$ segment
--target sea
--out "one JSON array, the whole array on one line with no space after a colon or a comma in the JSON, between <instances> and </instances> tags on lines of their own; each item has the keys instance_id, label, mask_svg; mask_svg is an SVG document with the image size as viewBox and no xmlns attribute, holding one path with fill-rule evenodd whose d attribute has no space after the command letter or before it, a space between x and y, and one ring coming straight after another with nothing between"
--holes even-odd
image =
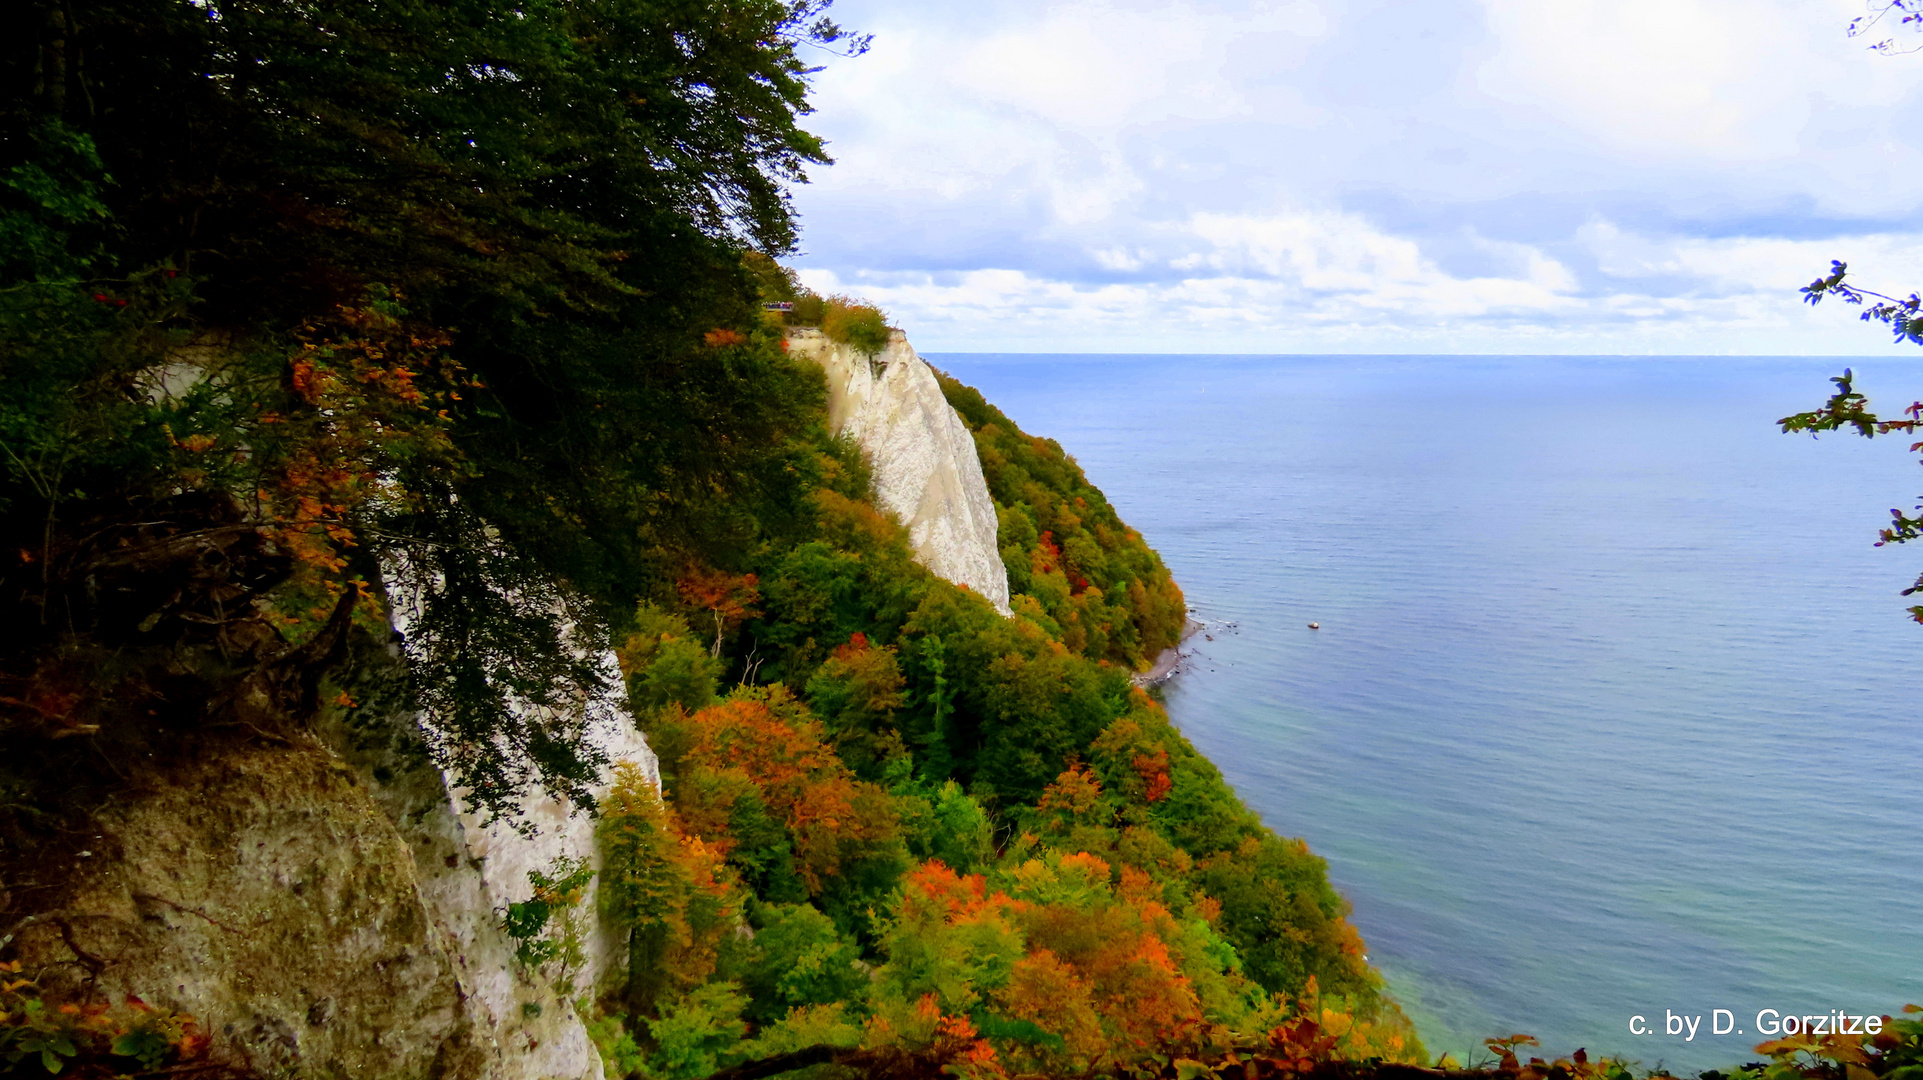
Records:
<instances>
[{"instance_id":1,"label":"sea","mask_svg":"<svg viewBox=\"0 0 1923 1080\"><path fill-rule=\"evenodd\" d=\"M1784 1015L1892 1013L1923 998L1923 637L1901 593L1923 570L1923 545L1874 547L1891 509L1923 502L1923 473L1903 436L1782 435L1776 419L1820 405L1844 367L1891 414L1923 395L1923 362L1902 357L1138 356L935 354L930 362L980 389L1026 431L1057 439L1169 565L1204 628L1164 695L1172 719L1275 831L1307 839L1350 904L1373 961L1433 1052L1474 1061L1490 1036L1533 1035L1548 1058L1584 1049L1685 1073L1745 1063Z\"/></svg>"}]
</instances>

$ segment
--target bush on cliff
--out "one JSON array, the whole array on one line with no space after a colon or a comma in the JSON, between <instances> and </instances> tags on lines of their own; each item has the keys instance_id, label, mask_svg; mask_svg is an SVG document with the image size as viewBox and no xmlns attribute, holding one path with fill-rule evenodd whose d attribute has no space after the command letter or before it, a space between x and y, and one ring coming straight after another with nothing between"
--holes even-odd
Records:
<instances>
[{"instance_id":1,"label":"bush on cliff","mask_svg":"<svg viewBox=\"0 0 1923 1080\"><path fill-rule=\"evenodd\" d=\"M834 296L826 299L820 323L821 330L830 340L849 345L871 358L886 346L890 332L885 315L880 309L844 296Z\"/></svg>"}]
</instances>

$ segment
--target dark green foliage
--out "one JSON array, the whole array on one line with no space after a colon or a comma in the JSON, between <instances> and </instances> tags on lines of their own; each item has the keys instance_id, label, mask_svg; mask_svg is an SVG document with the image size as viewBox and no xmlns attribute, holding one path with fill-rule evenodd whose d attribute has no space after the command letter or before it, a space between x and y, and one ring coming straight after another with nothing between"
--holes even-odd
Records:
<instances>
[{"instance_id":1,"label":"dark green foliage","mask_svg":"<svg viewBox=\"0 0 1923 1080\"><path fill-rule=\"evenodd\" d=\"M796 868L792 842L783 823L772 815L762 798L751 789L737 795L730 809L726 827L736 843L728 859L740 872L743 880L756 896L772 903L783 904L805 903L808 897L807 889Z\"/></svg>"},{"instance_id":2,"label":"dark green foliage","mask_svg":"<svg viewBox=\"0 0 1923 1080\"><path fill-rule=\"evenodd\" d=\"M664 1005L658 1018L646 1022L655 1047L647 1059L646 1075L664 1080L694 1080L711 1075L735 1059L734 1049L747 1030L740 1016L747 1001L728 983L710 983Z\"/></svg>"},{"instance_id":3,"label":"dark green foliage","mask_svg":"<svg viewBox=\"0 0 1923 1080\"><path fill-rule=\"evenodd\" d=\"M754 939L739 978L751 1001L744 1015L760 1024L782 1018L793 1007L857 999L868 978L856 965L860 951L838 933L834 921L808 904L763 904L756 908Z\"/></svg>"},{"instance_id":4,"label":"dark green foliage","mask_svg":"<svg viewBox=\"0 0 1923 1080\"><path fill-rule=\"evenodd\" d=\"M913 562L901 528L864 503L857 503L830 490L818 494L820 538L809 540L771 560L760 572L763 616L748 627L753 649L765 659L764 676L802 690L813 670L856 632L881 645L891 643L930 580L926 571Z\"/></svg>"},{"instance_id":5,"label":"dark green foliage","mask_svg":"<svg viewBox=\"0 0 1923 1080\"><path fill-rule=\"evenodd\" d=\"M577 703L596 700L604 692L603 676L590 657L566 648L565 620L593 626L599 613L570 591L558 589L524 548L489 541L486 520L453 502L405 517L397 526L441 541L432 548L408 547L391 564L420 600L416 617L406 624L411 681L418 701L433 719L429 734L439 761L462 779L476 805L509 814L529 783L540 783L591 804L585 786L602 763L579 739L589 716ZM501 753L501 745L515 747L519 753Z\"/></svg>"},{"instance_id":6,"label":"dark green foliage","mask_svg":"<svg viewBox=\"0 0 1923 1080\"><path fill-rule=\"evenodd\" d=\"M844 843L838 853L840 865L837 873L824 879L816 904L831 918L841 935L871 950L881 937L892 897L903 875L915 865L900 834L899 814L891 800L871 796L856 807L856 812L873 822L886 820L887 827L878 836Z\"/></svg>"},{"instance_id":7,"label":"dark green foliage","mask_svg":"<svg viewBox=\"0 0 1923 1080\"><path fill-rule=\"evenodd\" d=\"M1223 906L1217 929L1236 949L1249 976L1265 987L1298 992L1312 975L1325 993L1341 994L1373 1003L1378 992L1376 979L1351 954L1361 943L1344 919L1347 905L1327 882L1326 864L1301 842L1267 835L1247 839L1237 849L1219 854L1199 864L1195 883Z\"/></svg>"},{"instance_id":8,"label":"dark green foliage","mask_svg":"<svg viewBox=\"0 0 1923 1080\"><path fill-rule=\"evenodd\" d=\"M141 263L171 257L218 280L218 304L299 316L340 298L327 293L340 278L385 280L411 293L479 291L524 309L598 307L631 290L622 269L655 254L635 242L680 231L784 250L795 234L784 188L826 156L795 119L807 109L800 43L846 40L813 3L754 2L730 5L623 1L521 5L407 0L289 5L243 0L209 3L95 0L64 6L66 33L15 36L6 60L11 123L49 115L81 123L95 135L122 192L117 209Z\"/></svg>"},{"instance_id":9,"label":"dark green foliage","mask_svg":"<svg viewBox=\"0 0 1923 1080\"><path fill-rule=\"evenodd\" d=\"M948 586L932 587L903 629L909 640L941 639L942 681L939 693L952 710L941 722L942 743L954 776L997 805L1031 803L1072 757L1079 755L1108 724L1126 710L1127 672L1064 652L1056 640L1030 621L1001 619L982 599ZM936 673L927 666L928 656L917 649L911 683L930 715L937 697ZM931 740L933 715L924 723L904 722L904 731L911 744Z\"/></svg>"},{"instance_id":10,"label":"dark green foliage","mask_svg":"<svg viewBox=\"0 0 1923 1080\"><path fill-rule=\"evenodd\" d=\"M55 119L43 119L26 135L27 151L0 179L0 189L5 189L5 216L0 218L0 272L9 282L34 281L41 289L54 282L72 283L97 272L104 249L103 241L111 224L111 212L102 198L102 189L111 183L92 139Z\"/></svg>"},{"instance_id":11,"label":"dark green foliage","mask_svg":"<svg viewBox=\"0 0 1923 1080\"><path fill-rule=\"evenodd\" d=\"M672 704L688 710L699 710L715 698L721 663L697 642L685 618L644 602L634 614L623 641L617 646L617 655L627 677L629 702L636 716L648 716Z\"/></svg>"},{"instance_id":12,"label":"dark green foliage","mask_svg":"<svg viewBox=\"0 0 1923 1080\"><path fill-rule=\"evenodd\" d=\"M821 478L819 376L787 361L760 323L743 248L786 249L795 236L785 188L825 156L796 120L807 111L802 45L853 44L812 3L602 2L522 5L406 0L316 4L94 0L51 7L2 51L0 358L10 479L0 499L39 535L9 528L8 548L71 564L57 507L82 495L128 508L169 494L183 466L174 439L206 438L197 483L240 492L276 460L263 452L308 326L330 327L343 305L369 304L464 375L442 400L436 458L384 472L414 498L367 505L326 581L376 583L384 564L411 586L405 641L443 760L490 813L511 813L515 791L532 779L580 798L591 762L575 738L604 682L563 630L591 641L622 622L638 598L664 598L687 564L738 565L771 537L806 528L806 495ZM136 377L188 342L197 349L182 398L159 408Z\"/></svg>"},{"instance_id":13,"label":"dark green foliage","mask_svg":"<svg viewBox=\"0 0 1923 1080\"><path fill-rule=\"evenodd\" d=\"M812 0L593 0L512 6L457 1L75 0L6 45L0 157L0 432L5 448L0 694L8 827L79 791L96 806L154 751L269 722L291 730L334 708L357 730L421 709L429 748L484 813L512 817L533 784L585 802L600 765L580 738L595 709L630 709L660 755L667 804L629 767L602 810L604 914L629 933L628 1049L655 1077L705 1075L730 1060L750 1021L802 1031L854 1031L871 989L856 959L878 963L908 875L930 859L967 874L1090 849L1190 924L1221 902L1211 972L1243 962L1270 989L1372 994L1318 860L1269 836L1127 676L1177 639L1185 609L1168 572L1057 445L1025 436L970 389L943 383L975 435L997 504L1017 618L918 566L901 526L875 509L860 448L829 433L820 371L789 359L763 300L786 299L838 340L879 351L890 333L878 309L811 294L768 256L794 240L785 188L825 155L796 122L807 111L801 46L845 41ZM565 915L587 879L562 867L504 916L528 963L569 962ZM387 645L392 613L411 698L368 708L320 687L330 671ZM976 1022L995 1039L1062 1050L1062 1038L1034 1022L983 1013ZM714 744L722 721L770 745ZM751 945L735 933L744 908L759 926ZM597 660L613 641L620 679Z\"/></svg>"},{"instance_id":14,"label":"dark green foliage","mask_svg":"<svg viewBox=\"0 0 1923 1080\"><path fill-rule=\"evenodd\" d=\"M53 119L37 124L22 148L27 153L0 178L0 400L0 439L4 439L6 487L0 490L0 507L19 515L14 524L46 525L47 537L34 536L32 547L45 547L61 502L149 495L166 468L169 448L164 424L171 416L141 395L129 393L178 339L165 328L187 309L191 284L172 271L158 270L110 280L114 264L102 246L112 227L101 191L110 184L91 138ZM190 405L198 413L208 412L213 404L203 392Z\"/></svg>"},{"instance_id":15,"label":"dark green foliage","mask_svg":"<svg viewBox=\"0 0 1923 1080\"><path fill-rule=\"evenodd\" d=\"M814 713L824 721L838 755L861 779L880 780L895 762L906 760L908 751L896 726L896 711L904 705L903 682L892 648L873 648L859 635L834 653L807 683L807 699Z\"/></svg>"},{"instance_id":16,"label":"dark green foliage","mask_svg":"<svg viewBox=\"0 0 1923 1080\"><path fill-rule=\"evenodd\" d=\"M977 800L967 795L956 782L949 780L936 785L920 784L901 784L893 790L899 801L905 838L910 852L917 861L936 859L960 873L979 873L993 864L996 852L993 821Z\"/></svg>"}]
</instances>

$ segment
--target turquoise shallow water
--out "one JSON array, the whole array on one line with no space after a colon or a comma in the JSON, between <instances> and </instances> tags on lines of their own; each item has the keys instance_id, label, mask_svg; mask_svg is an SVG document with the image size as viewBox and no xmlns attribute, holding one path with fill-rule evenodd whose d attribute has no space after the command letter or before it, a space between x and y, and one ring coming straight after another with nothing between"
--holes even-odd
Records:
<instances>
[{"instance_id":1,"label":"turquoise shallow water","mask_svg":"<svg viewBox=\"0 0 1923 1080\"><path fill-rule=\"evenodd\" d=\"M1878 522L1923 491L1923 473L1898 440L1778 435L1774 419L1818 404L1846 362L1872 397L1894 407L1923 394L1923 364L1894 359L1390 357L1110 357L937 355L929 360L977 387L1027 430L1059 439L1169 564L1212 636L1166 693L1172 717L1275 829L1304 837L1326 860L1379 964L1433 1049L1462 1052L1490 1033L1531 1032L1558 1054L1582 1047L1690 1070L1749 1060L1757 1012L1889 1012L1923 996L1923 725L1913 698L1923 637L1898 594L1923 568L1923 550L1871 547ZM1668 1012L1703 1018L1694 1039L1664 1033ZM1711 1034L1720 1007L1742 1033ZM1640 1014L1654 1033L1629 1033Z\"/></svg>"}]
</instances>

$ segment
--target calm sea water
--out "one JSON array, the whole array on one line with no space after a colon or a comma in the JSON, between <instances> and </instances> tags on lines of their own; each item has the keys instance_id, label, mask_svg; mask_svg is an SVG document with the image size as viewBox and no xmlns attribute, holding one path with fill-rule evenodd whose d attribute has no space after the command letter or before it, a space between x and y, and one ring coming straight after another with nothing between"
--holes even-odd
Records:
<instances>
[{"instance_id":1,"label":"calm sea water","mask_svg":"<svg viewBox=\"0 0 1923 1080\"><path fill-rule=\"evenodd\" d=\"M1528 1032L1557 1054L1583 1047L1690 1070L1751 1060L1757 1012L1891 1012L1923 995L1923 710L1915 704L1923 637L1898 594L1923 568L1923 549L1870 546L1890 507L1915 505L1923 474L1898 438L1784 437L1771 422L1819 403L1846 362L1875 401L1899 406L1923 394L1923 364L1891 359L1388 357L1096 357L949 355L929 359L980 389L1027 430L1059 439L1169 564L1212 636L1166 693L1172 717L1276 830L1305 837L1327 861L1379 966L1433 1049L1462 1053L1487 1035ZM1668 1012L1702 1018L1694 1040L1665 1034ZM1712 1034L1718 1008L1741 1033Z\"/></svg>"}]
</instances>

